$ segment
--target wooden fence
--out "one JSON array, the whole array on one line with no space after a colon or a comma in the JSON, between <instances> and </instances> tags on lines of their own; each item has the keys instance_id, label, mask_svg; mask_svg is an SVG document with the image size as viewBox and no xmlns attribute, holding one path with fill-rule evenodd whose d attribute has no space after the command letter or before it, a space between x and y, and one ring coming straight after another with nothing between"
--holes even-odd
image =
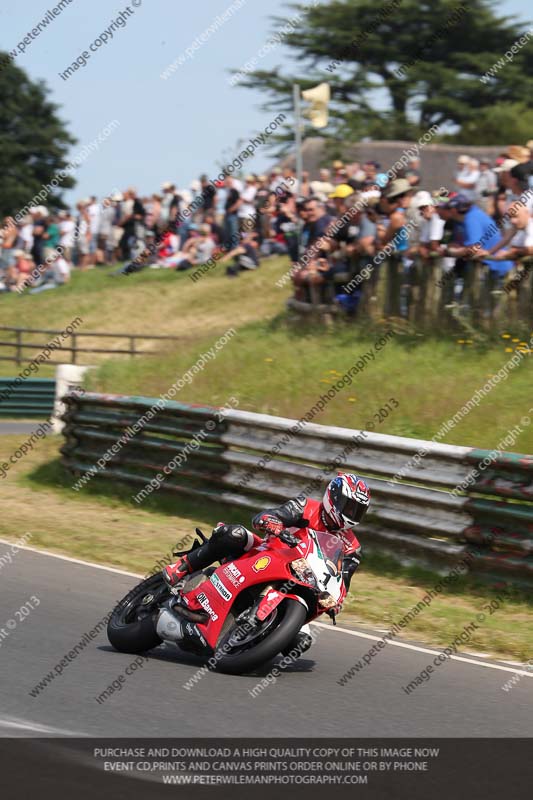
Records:
<instances>
[{"instance_id":1,"label":"wooden fence","mask_svg":"<svg viewBox=\"0 0 533 800\"><path fill-rule=\"evenodd\" d=\"M86 363L86 354L125 355L133 357L138 355L149 356L162 354L160 350L142 349L142 345L147 342L180 341L179 337L172 336L158 335L107 333L89 332L74 330L58 343L53 353L59 355L58 359L48 359L48 363L64 363L81 364ZM43 341L34 341L35 334L55 337L63 335L65 331L1 326L2 338L0 342L0 360L14 362L18 365L31 362L37 354L48 346L51 340ZM99 344L113 340L118 342L119 347L93 347L79 344L82 339L97 339Z\"/></svg>"},{"instance_id":2,"label":"wooden fence","mask_svg":"<svg viewBox=\"0 0 533 800\"><path fill-rule=\"evenodd\" d=\"M350 271L339 272L322 284L319 278L295 289L294 296L288 300L288 307L299 314L313 314L327 317L342 314L342 309L334 297L344 292L344 287L348 286L357 300L357 317L365 319L402 318L418 330L436 331L443 328L470 333L497 332L504 327L518 328L530 331L533 317L533 259L525 259L517 264L500 285L489 267L477 261L465 262L460 274L444 271L441 257L417 260L407 270L400 259L392 258L373 268L367 279L358 279L357 275L369 263L369 259L363 260Z\"/></svg>"}]
</instances>

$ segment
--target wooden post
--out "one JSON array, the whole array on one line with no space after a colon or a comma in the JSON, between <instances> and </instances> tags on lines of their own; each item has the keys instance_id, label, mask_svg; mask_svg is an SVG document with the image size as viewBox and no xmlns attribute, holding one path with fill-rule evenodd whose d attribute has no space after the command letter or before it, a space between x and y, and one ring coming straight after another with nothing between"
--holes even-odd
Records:
<instances>
[{"instance_id":1,"label":"wooden post","mask_svg":"<svg viewBox=\"0 0 533 800\"><path fill-rule=\"evenodd\" d=\"M135 339L134 335L129 337L130 341L130 353L131 357L134 357L136 353L135 344Z\"/></svg>"},{"instance_id":2,"label":"wooden post","mask_svg":"<svg viewBox=\"0 0 533 800\"><path fill-rule=\"evenodd\" d=\"M76 363L77 349L77 338L75 333L71 334L71 345L72 349L71 358L71 363L74 364Z\"/></svg>"}]
</instances>

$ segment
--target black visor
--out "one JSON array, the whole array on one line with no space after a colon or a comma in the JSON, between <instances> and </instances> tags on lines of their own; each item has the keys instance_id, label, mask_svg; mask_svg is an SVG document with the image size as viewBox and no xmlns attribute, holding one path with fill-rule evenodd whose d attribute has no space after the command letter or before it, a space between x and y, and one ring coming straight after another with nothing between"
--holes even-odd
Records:
<instances>
[{"instance_id":1,"label":"black visor","mask_svg":"<svg viewBox=\"0 0 533 800\"><path fill-rule=\"evenodd\" d=\"M346 498L343 496L338 504L338 509L342 515L352 522L356 523L360 523L363 519L367 511L368 505L357 501L356 499Z\"/></svg>"}]
</instances>

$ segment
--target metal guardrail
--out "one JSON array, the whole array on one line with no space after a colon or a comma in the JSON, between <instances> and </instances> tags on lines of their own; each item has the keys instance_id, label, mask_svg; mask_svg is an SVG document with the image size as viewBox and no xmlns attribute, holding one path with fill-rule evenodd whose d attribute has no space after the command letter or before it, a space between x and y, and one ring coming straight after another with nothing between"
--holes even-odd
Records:
<instances>
[{"instance_id":1,"label":"metal guardrail","mask_svg":"<svg viewBox=\"0 0 533 800\"><path fill-rule=\"evenodd\" d=\"M479 575L521 583L533 582L533 457L501 452L465 493L453 494L451 490L464 482L489 451L327 426L236 410L225 412L221 422L213 407L168 402L126 443L121 445L98 476L131 484L139 491L180 453L185 455L182 466L165 477L164 490L258 510L305 491L311 496L320 498L325 482L339 471L332 462L338 457L341 468L359 473L369 481L374 501L364 526L364 547L384 552L405 563L416 563L441 571L462 560L468 553L476 553L469 567ZM78 477L86 472L157 402L150 398L89 393L66 396L63 464ZM427 455L406 466L423 447ZM196 449L187 446L196 438ZM394 478L403 469L403 478Z\"/></svg>"},{"instance_id":2,"label":"metal guardrail","mask_svg":"<svg viewBox=\"0 0 533 800\"><path fill-rule=\"evenodd\" d=\"M52 379L29 378L15 383L16 377L10 378L0 378L0 417L47 418L51 416L54 406L56 381Z\"/></svg>"},{"instance_id":3,"label":"metal guardrail","mask_svg":"<svg viewBox=\"0 0 533 800\"><path fill-rule=\"evenodd\" d=\"M167 335L157 335L86 332L77 330L68 334L68 338L61 342L56 349L60 356L58 361L49 360L49 363L67 363L63 353L70 353L70 363L74 364L79 363L78 354L87 354L128 355L132 357L139 355L146 356L159 355L163 351L157 350L142 350L137 348L140 341L182 341L179 337ZM25 357L24 351L32 351L34 356L49 345L49 341L34 341L28 338L24 339L24 335L43 334L50 336L57 336L65 332L57 330L25 328L0 326L0 331L15 335L11 340L0 340L0 352L4 353L6 349L13 351L8 355L0 355L0 360L16 362L18 364L29 363L34 359ZM120 347L80 347L81 338L94 338L108 340L120 340Z\"/></svg>"}]
</instances>

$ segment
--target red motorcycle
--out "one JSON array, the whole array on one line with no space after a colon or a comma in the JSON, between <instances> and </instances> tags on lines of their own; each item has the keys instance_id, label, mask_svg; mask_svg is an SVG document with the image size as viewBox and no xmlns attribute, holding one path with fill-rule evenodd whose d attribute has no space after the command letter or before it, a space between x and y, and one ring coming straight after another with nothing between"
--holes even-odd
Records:
<instances>
[{"instance_id":1,"label":"red motorcycle","mask_svg":"<svg viewBox=\"0 0 533 800\"><path fill-rule=\"evenodd\" d=\"M149 577L132 590L115 608L108 624L108 637L111 644L121 652L142 653L166 641L173 642L183 649L205 657L211 667L222 672L237 674L249 672L268 662L287 647L304 624L326 612L333 620L346 595L342 572L344 550L342 540L334 534L316 531L308 527L267 536L261 544L234 560L224 560L219 567L210 567L186 577L178 587L168 588L160 573ZM205 541L202 532L197 528L197 534Z\"/></svg>"}]
</instances>

